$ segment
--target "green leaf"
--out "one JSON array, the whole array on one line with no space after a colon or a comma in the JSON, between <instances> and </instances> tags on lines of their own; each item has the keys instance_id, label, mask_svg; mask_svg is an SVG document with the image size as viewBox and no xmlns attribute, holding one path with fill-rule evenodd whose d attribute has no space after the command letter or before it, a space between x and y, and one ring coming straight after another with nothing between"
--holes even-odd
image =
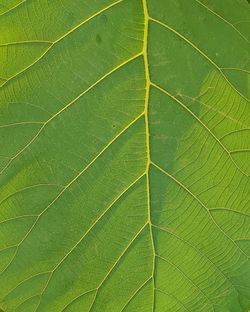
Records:
<instances>
[{"instance_id":1,"label":"green leaf","mask_svg":"<svg viewBox=\"0 0 250 312\"><path fill-rule=\"evenodd\" d=\"M97 0L39 0L21 1L1 1L0 32L0 134L1 138L0 165L1 177L0 194L0 306L4 312L201 312L246 312L250 307L250 210L250 168L249 39L250 7L246 0Z\"/></svg>"}]
</instances>

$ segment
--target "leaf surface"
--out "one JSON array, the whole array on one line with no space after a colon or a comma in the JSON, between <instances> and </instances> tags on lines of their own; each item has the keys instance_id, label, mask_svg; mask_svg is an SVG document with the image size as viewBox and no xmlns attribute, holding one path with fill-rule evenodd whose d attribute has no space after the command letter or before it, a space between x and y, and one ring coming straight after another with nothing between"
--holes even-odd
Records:
<instances>
[{"instance_id":1,"label":"leaf surface","mask_svg":"<svg viewBox=\"0 0 250 312\"><path fill-rule=\"evenodd\" d=\"M250 307L250 210L250 133L249 72L250 8L247 1L193 0L95 0L13 1L2 1L0 8L0 131L1 141L0 164L0 308L6 312L182 312L246 312Z\"/></svg>"}]
</instances>

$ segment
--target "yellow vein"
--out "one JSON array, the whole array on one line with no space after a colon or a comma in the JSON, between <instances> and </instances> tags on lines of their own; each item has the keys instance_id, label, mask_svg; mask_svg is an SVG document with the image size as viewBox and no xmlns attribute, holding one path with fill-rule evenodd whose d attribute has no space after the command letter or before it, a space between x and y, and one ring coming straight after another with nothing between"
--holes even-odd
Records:
<instances>
[{"instance_id":1,"label":"yellow vein","mask_svg":"<svg viewBox=\"0 0 250 312\"><path fill-rule=\"evenodd\" d=\"M12 197L13 196L24 191L29 189L38 187L43 186L51 186L64 187L64 185L46 183L42 183L40 184L36 184L25 187L16 191L12 193L11 193L5 197L0 201L0 205L5 201Z\"/></svg>"},{"instance_id":2,"label":"yellow vein","mask_svg":"<svg viewBox=\"0 0 250 312\"><path fill-rule=\"evenodd\" d=\"M177 235L177 234L158 225L153 224L153 227L174 237L182 242L186 245L193 249L203 258L204 258L211 263L216 270L220 272L220 273L223 277L232 287L234 289L238 292L236 287L235 286L231 281L224 273L220 268L220 267L215 264L204 251L201 250L194 245L188 241Z\"/></svg>"},{"instance_id":3,"label":"yellow vein","mask_svg":"<svg viewBox=\"0 0 250 312\"><path fill-rule=\"evenodd\" d=\"M40 294L39 293L34 295L33 295L29 297L16 306L14 312L18 311L19 310L20 312L20 308L30 300L36 298L34 297L38 297L37 300L39 298Z\"/></svg>"},{"instance_id":4,"label":"yellow vein","mask_svg":"<svg viewBox=\"0 0 250 312\"><path fill-rule=\"evenodd\" d=\"M210 209L194 194L183 184L173 176L166 171L158 165L155 163L151 161L151 164L161 172L167 176L174 181L194 198L208 213L211 219L219 230L238 248L244 255L248 260L248 261L250 260L248 256L235 242L230 236L226 234L215 220L212 215Z\"/></svg>"},{"instance_id":5,"label":"yellow vein","mask_svg":"<svg viewBox=\"0 0 250 312\"><path fill-rule=\"evenodd\" d=\"M20 282L13 288L4 296L2 301L4 301L4 299L5 299L12 293L20 286L30 280L37 277L38 276L48 274L49 276L50 271L44 271L46 272L41 272L33 275L25 279Z\"/></svg>"},{"instance_id":6,"label":"yellow vein","mask_svg":"<svg viewBox=\"0 0 250 312\"><path fill-rule=\"evenodd\" d=\"M56 40L55 40L53 44L55 44L63 39L83 25L95 17L99 15L105 11L109 9L122 2L124 0L119 0L110 4L104 8L100 10L76 26L62 36Z\"/></svg>"},{"instance_id":7,"label":"yellow vein","mask_svg":"<svg viewBox=\"0 0 250 312\"><path fill-rule=\"evenodd\" d=\"M52 48L53 44L49 46L39 57L40 58L38 58L29 65L23 69L18 72L14 75L9 78L0 86L1 88L5 85L10 81L16 77L30 68L43 58L51 48Z\"/></svg>"},{"instance_id":8,"label":"yellow vein","mask_svg":"<svg viewBox=\"0 0 250 312\"><path fill-rule=\"evenodd\" d=\"M86 237L95 227L103 218L118 201L142 178L145 174L144 172L141 176L140 176L134 181L116 197L111 203L100 215L93 223L89 228L74 245L61 260L54 268L51 272L50 276L45 286L41 295L42 296L49 284L54 273L62 264L65 260L77 247Z\"/></svg>"},{"instance_id":9,"label":"yellow vein","mask_svg":"<svg viewBox=\"0 0 250 312\"><path fill-rule=\"evenodd\" d=\"M180 96L187 98L195 102L199 103L204 106L208 108L210 109L208 110L215 112L219 114L225 118L230 120L237 124L242 126L246 127L248 126L238 120L234 118L229 115L230 111L229 110L228 114L222 111L223 110L218 110L212 106L207 104L204 102L188 96L180 94ZM206 114L208 112L207 110Z\"/></svg>"},{"instance_id":10,"label":"yellow vein","mask_svg":"<svg viewBox=\"0 0 250 312\"><path fill-rule=\"evenodd\" d=\"M60 37L53 42L52 43L44 52L42 55L29 65L25 68L18 72L3 83L1 86L2 87L11 80L31 67L38 62L47 54L49 50L51 50L53 46L54 46L63 39L76 30L83 25L102 13L116 5L122 2L124 0L119 0L109 5L95 13L86 19L76 26Z\"/></svg>"},{"instance_id":11,"label":"yellow vein","mask_svg":"<svg viewBox=\"0 0 250 312\"><path fill-rule=\"evenodd\" d=\"M44 124L44 122L38 121L26 121L22 122L12 123L10 124L0 125L0 128L12 127L13 126L25 125L30 124L28 125L37 124Z\"/></svg>"},{"instance_id":12,"label":"yellow vein","mask_svg":"<svg viewBox=\"0 0 250 312\"><path fill-rule=\"evenodd\" d=\"M15 251L16 251L17 246L15 245L13 246L9 246L0 250L1 251L3 251L14 248ZM5 271L3 270L5 270L8 265L9 267L9 265L8 263L5 267L4 266L0 272L0 274L3 274L1 273ZM14 252L11 259L10 258L10 262L12 262L13 258L15 255L15 254L16 253Z\"/></svg>"},{"instance_id":13,"label":"yellow vein","mask_svg":"<svg viewBox=\"0 0 250 312\"><path fill-rule=\"evenodd\" d=\"M227 211L235 213L245 217L250 217L250 214L240 211L238 211L234 209L223 207L216 207L214 208L210 208L210 210L211 212L216 211Z\"/></svg>"},{"instance_id":14,"label":"yellow vein","mask_svg":"<svg viewBox=\"0 0 250 312\"><path fill-rule=\"evenodd\" d=\"M2 16L10 12L11 11L12 11L18 7L22 4L26 2L26 0L24 0L22 1L16 5L10 8L6 11L0 14L0 16Z\"/></svg>"},{"instance_id":15,"label":"yellow vein","mask_svg":"<svg viewBox=\"0 0 250 312\"><path fill-rule=\"evenodd\" d=\"M0 252L13 248L17 247L17 245L10 245L1 249L0 248Z\"/></svg>"},{"instance_id":16,"label":"yellow vein","mask_svg":"<svg viewBox=\"0 0 250 312\"><path fill-rule=\"evenodd\" d=\"M37 215L22 215L18 216L11 218L0 221L0 225L5 223L8 222L24 218L37 217Z\"/></svg>"},{"instance_id":17,"label":"yellow vein","mask_svg":"<svg viewBox=\"0 0 250 312\"><path fill-rule=\"evenodd\" d=\"M237 153L250 152L250 149L234 149L236 150L231 150L230 153Z\"/></svg>"},{"instance_id":18,"label":"yellow vein","mask_svg":"<svg viewBox=\"0 0 250 312\"><path fill-rule=\"evenodd\" d=\"M80 98L88 92L106 78L119 69L138 57L142 55L142 53L140 52L127 60L123 62L104 75L95 82L81 93L75 98L66 105L60 110L48 119L30 141L30 142L23 147L15 156L11 157L10 161L6 164L4 168L0 171L0 175L7 169L14 159L15 159L23 152L35 141L46 126L48 124L56 117L59 115L78 100Z\"/></svg>"},{"instance_id":19,"label":"yellow vein","mask_svg":"<svg viewBox=\"0 0 250 312\"><path fill-rule=\"evenodd\" d=\"M157 254L156 257L162 260L162 261L167 263L174 267L175 269L179 271L181 275L193 285L198 291L199 292L213 305L213 303L212 301L200 287L181 269L175 264L171 261L162 256L161 256Z\"/></svg>"},{"instance_id":20,"label":"yellow vein","mask_svg":"<svg viewBox=\"0 0 250 312\"><path fill-rule=\"evenodd\" d=\"M121 311L119 312L123 312L128 306L131 302L138 294L147 284L151 279L152 281L152 276L150 276L142 285L141 284L137 290L136 288L136 290L129 299L123 307Z\"/></svg>"},{"instance_id":21,"label":"yellow vein","mask_svg":"<svg viewBox=\"0 0 250 312\"><path fill-rule=\"evenodd\" d=\"M17 246L17 249L13 258L9 265L8 265L2 273L9 267L15 258L21 245L22 245L25 240L30 234L40 219L43 214L61 197L64 193L75 181L79 179L79 177L93 165L96 161L119 137L123 134L134 124L145 114L143 113L142 113L137 117L130 123L120 132L96 155L89 163L87 166L86 166L71 180L58 194L50 203L37 217L35 221L29 230L25 235L24 237Z\"/></svg>"},{"instance_id":22,"label":"yellow vein","mask_svg":"<svg viewBox=\"0 0 250 312\"><path fill-rule=\"evenodd\" d=\"M235 30L243 39L249 43L249 41L235 26L227 20L220 15L204 4L198 0L194 0L207 10L211 13L213 14L223 21Z\"/></svg>"},{"instance_id":23,"label":"yellow vein","mask_svg":"<svg viewBox=\"0 0 250 312\"><path fill-rule=\"evenodd\" d=\"M132 245L138 238L141 234L148 224L149 223L145 223L141 228L135 235L129 243L125 248L121 254L117 259L108 272L100 283L97 288L97 292L96 292L94 300L88 312L91 312L94 306L98 295L98 291L99 291L101 287L113 271L117 265L118 265L120 261L125 255L128 251L129 249Z\"/></svg>"},{"instance_id":24,"label":"yellow vein","mask_svg":"<svg viewBox=\"0 0 250 312\"><path fill-rule=\"evenodd\" d=\"M148 115L149 107L149 101L150 79L149 67L148 54L148 40L149 22L149 18L147 4L147 0L143 0L144 22L144 31L143 50L143 54L145 70L146 81L145 108L145 120L146 136L147 158L146 170L147 192L148 217L148 222L150 226L150 235L152 244L153 258L152 268L153 286L153 298L152 311L154 311L155 299L155 276L154 278L155 272L155 250L153 234L152 229L151 218L150 195L149 169L150 165L150 147L149 134L150 136L149 129L149 119Z\"/></svg>"},{"instance_id":25,"label":"yellow vein","mask_svg":"<svg viewBox=\"0 0 250 312\"><path fill-rule=\"evenodd\" d=\"M93 292L96 292L97 291L96 287L95 289L92 289L85 292L76 297L72 300L65 306L61 312L65 312L68 307L74 303L79 299L82 297L84 297L84 296Z\"/></svg>"},{"instance_id":26,"label":"yellow vein","mask_svg":"<svg viewBox=\"0 0 250 312\"><path fill-rule=\"evenodd\" d=\"M31 40L29 41L20 41L14 42L4 43L0 44L0 47L10 46L15 45L30 44L53 44L53 42L52 41L44 40Z\"/></svg>"},{"instance_id":27,"label":"yellow vein","mask_svg":"<svg viewBox=\"0 0 250 312\"><path fill-rule=\"evenodd\" d=\"M164 291L158 288L156 288L156 292L157 291L165 295L165 296L173 298L175 301L175 302L179 303L182 307L184 307L185 310L191 312L180 299L179 299L174 295L172 294L174 293L169 293L165 291L167 290L164 290Z\"/></svg>"},{"instance_id":28,"label":"yellow vein","mask_svg":"<svg viewBox=\"0 0 250 312\"><path fill-rule=\"evenodd\" d=\"M221 70L229 70L240 71L244 73L250 74L250 71L249 71L245 69L230 67L221 67Z\"/></svg>"},{"instance_id":29,"label":"yellow vein","mask_svg":"<svg viewBox=\"0 0 250 312\"><path fill-rule=\"evenodd\" d=\"M149 17L149 20L156 23L156 24L160 25L165 28L169 30L175 34L183 40L192 47L199 53L208 61L219 71L222 76L233 89L243 98L248 102L249 102L249 99L247 98L237 89L235 87L228 79L223 72L219 66L211 59L201 50L194 44L190 41L184 36L177 31L166 24L152 17Z\"/></svg>"},{"instance_id":30,"label":"yellow vein","mask_svg":"<svg viewBox=\"0 0 250 312\"><path fill-rule=\"evenodd\" d=\"M176 102L184 109L188 112L204 127L217 142L223 149L228 155L232 162L239 171L245 176L249 178L249 177L236 163L232 157L232 156L225 146L224 145L215 135L202 121L199 117L195 115L192 111L179 100L170 93L161 87L156 84L152 82L151 81L151 85L163 93L170 97Z\"/></svg>"}]
</instances>

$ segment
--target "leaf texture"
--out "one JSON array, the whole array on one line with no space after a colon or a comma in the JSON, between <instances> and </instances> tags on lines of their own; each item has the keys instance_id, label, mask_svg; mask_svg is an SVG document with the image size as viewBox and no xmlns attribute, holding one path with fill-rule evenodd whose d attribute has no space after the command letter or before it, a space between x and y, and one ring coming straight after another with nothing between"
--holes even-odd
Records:
<instances>
[{"instance_id":1,"label":"leaf texture","mask_svg":"<svg viewBox=\"0 0 250 312\"><path fill-rule=\"evenodd\" d=\"M90 0L26 0L2 0L0 6L0 148L0 308L5 312L217 312L247 312L250 307L250 181L250 132L249 73L250 7L246 0Z\"/></svg>"}]
</instances>

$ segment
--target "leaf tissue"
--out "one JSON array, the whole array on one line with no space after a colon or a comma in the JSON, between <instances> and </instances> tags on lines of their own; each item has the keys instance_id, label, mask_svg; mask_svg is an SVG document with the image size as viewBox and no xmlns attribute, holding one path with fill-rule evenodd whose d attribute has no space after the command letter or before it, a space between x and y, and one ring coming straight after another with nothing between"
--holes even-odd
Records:
<instances>
[{"instance_id":1,"label":"leaf tissue","mask_svg":"<svg viewBox=\"0 0 250 312\"><path fill-rule=\"evenodd\" d=\"M250 76L250 4L245 0L0 0L0 311L8 312L247 312L250 308L250 108L249 98Z\"/></svg>"}]
</instances>

